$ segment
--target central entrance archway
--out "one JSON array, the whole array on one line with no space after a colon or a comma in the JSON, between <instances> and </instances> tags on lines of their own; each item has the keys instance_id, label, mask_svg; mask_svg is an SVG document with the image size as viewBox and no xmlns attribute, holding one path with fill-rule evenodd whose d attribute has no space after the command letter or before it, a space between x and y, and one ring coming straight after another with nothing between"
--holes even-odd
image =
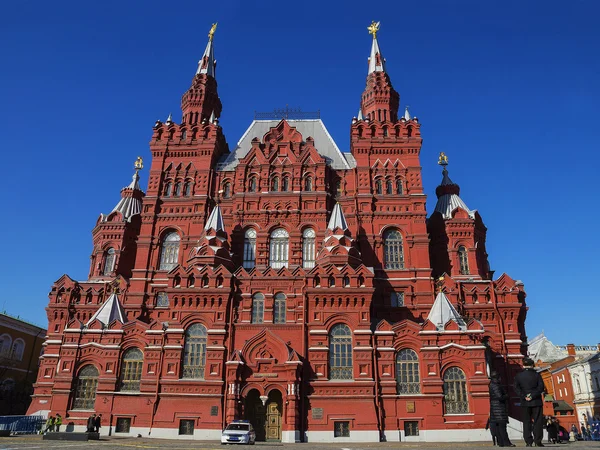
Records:
<instances>
[{"instance_id":1,"label":"central entrance archway","mask_svg":"<svg viewBox=\"0 0 600 450\"><path fill-rule=\"evenodd\" d=\"M261 398L258 390L252 389L248 394L245 400L245 419L249 420L255 429L257 441L281 441L282 415L282 395L280 391L276 389L270 391L267 398Z\"/></svg>"}]
</instances>

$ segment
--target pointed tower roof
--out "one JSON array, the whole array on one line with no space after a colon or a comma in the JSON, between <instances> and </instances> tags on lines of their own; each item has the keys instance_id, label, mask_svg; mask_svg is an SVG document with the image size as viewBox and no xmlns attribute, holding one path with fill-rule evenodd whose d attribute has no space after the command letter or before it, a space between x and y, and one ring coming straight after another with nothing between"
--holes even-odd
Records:
<instances>
[{"instance_id":1,"label":"pointed tower roof","mask_svg":"<svg viewBox=\"0 0 600 450\"><path fill-rule=\"evenodd\" d=\"M359 108L358 117L357 115L357 120L361 121L364 120L362 112L362 108Z\"/></svg>"},{"instance_id":2,"label":"pointed tower roof","mask_svg":"<svg viewBox=\"0 0 600 450\"><path fill-rule=\"evenodd\" d=\"M125 313L116 293L113 293L107 300L89 320L86 325L88 325L96 319L102 323L103 325L107 326L115 320L119 320L122 324L127 322Z\"/></svg>"},{"instance_id":3,"label":"pointed tower roof","mask_svg":"<svg viewBox=\"0 0 600 450\"><path fill-rule=\"evenodd\" d=\"M332 231L338 228L342 230L346 230L348 228L347 223L340 204L336 202L329 221L327 228Z\"/></svg>"},{"instance_id":4,"label":"pointed tower roof","mask_svg":"<svg viewBox=\"0 0 600 450\"><path fill-rule=\"evenodd\" d=\"M381 54L378 43L376 35L380 27L380 22L374 22L368 27L369 33L373 35L373 38L371 52L369 59L369 67L368 74L375 72L385 72L385 63L384 59Z\"/></svg>"},{"instance_id":5,"label":"pointed tower roof","mask_svg":"<svg viewBox=\"0 0 600 450\"><path fill-rule=\"evenodd\" d=\"M466 330L466 324L463 318L459 314L441 289L439 293L438 293L427 318L431 322L437 327L438 331L440 331L444 329L446 323L450 320L456 322L461 330Z\"/></svg>"},{"instance_id":6,"label":"pointed tower roof","mask_svg":"<svg viewBox=\"0 0 600 450\"><path fill-rule=\"evenodd\" d=\"M405 109L404 116L403 116L406 121L410 121L411 119L411 117L409 111L409 106L406 106Z\"/></svg>"},{"instance_id":7,"label":"pointed tower roof","mask_svg":"<svg viewBox=\"0 0 600 450\"><path fill-rule=\"evenodd\" d=\"M448 157L442 152L437 163L444 167L442 173L443 176L441 184L436 189L436 194L438 200L434 211L441 213L444 219L450 219L454 210L458 208L462 209L468 213L469 217L475 218L475 210L470 210L460 197L460 187L450 179L446 167L448 164Z\"/></svg>"},{"instance_id":8,"label":"pointed tower roof","mask_svg":"<svg viewBox=\"0 0 600 450\"><path fill-rule=\"evenodd\" d=\"M204 230L208 231L212 229L216 231L225 231L224 227L224 223L220 208L218 204L212 211L205 225Z\"/></svg>"},{"instance_id":9,"label":"pointed tower roof","mask_svg":"<svg viewBox=\"0 0 600 450\"><path fill-rule=\"evenodd\" d=\"M132 178L132 182L121 190L121 199L113 209L111 212L120 212L126 221L130 222L133 216L140 214L142 209L142 199L144 194L139 185L139 172L143 167L143 160L139 156L134 165L135 168L135 172Z\"/></svg>"},{"instance_id":10,"label":"pointed tower roof","mask_svg":"<svg viewBox=\"0 0 600 450\"><path fill-rule=\"evenodd\" d=\"M215 69L216 63L214 57L213 37L217 27L217 23L214 23L211 28L208 35L209 39L205 50L203 55L201 59L198 63L198 68L196 74L205 74L215 78Z\"/></svg>"}]
</instances>

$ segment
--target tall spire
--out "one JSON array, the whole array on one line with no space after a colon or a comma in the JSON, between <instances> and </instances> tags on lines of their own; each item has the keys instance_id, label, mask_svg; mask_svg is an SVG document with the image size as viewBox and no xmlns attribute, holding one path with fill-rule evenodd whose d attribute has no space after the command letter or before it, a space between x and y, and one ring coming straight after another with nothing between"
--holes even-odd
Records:
<instances>
[{"instance_id":1,"label":"tall spire","mask_svg":"<svg viewBox=\"0 0 600 450\"><path fill-rule=\"evenodd\" d=\"M375 72L385 72L385 61L381 54L378 43L376 35L379 30L380 26L380 22L373 22L367 29L369 30L369 34L372 34L373 38L370 57L369 58L369 67L368 74Z\"/></svg>"},{"instance_id":2,"label":"tall spire","mask_svg":"<svg viewBox=\"0 0 600 450\"><path fill-rule=\"evenodd\" d=\"M211 28L208 34L209 40L203 55L201 59L198 63L198 68L196 74L205 74L211 76L215 79L215 70L216 62L214 58L213 38L217 27L217 23L213 23Z\"/></svg>"},{"instance_id":3,"label":"tall spire","mask_svg":"<svg viewBox=\"0 0 600 450\"><path fill-rule=\"evenodd\" d=\"M121 190L121 199L111 212L115 212L116 211L121 213L126 221L130 222L133 216L140 214L142 209L142 198L144 194L139 185L139 172L143 167L143 161L141 157L138 157L134 164L135 171L130 184Z\"/></svg>"}]
</instances>

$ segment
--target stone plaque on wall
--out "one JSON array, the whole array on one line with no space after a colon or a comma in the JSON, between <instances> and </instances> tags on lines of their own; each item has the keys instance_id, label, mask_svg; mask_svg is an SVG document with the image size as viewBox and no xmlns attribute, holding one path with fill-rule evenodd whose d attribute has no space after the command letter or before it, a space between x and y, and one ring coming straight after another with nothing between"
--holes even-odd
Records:
<instances>
[{"instance_id":1,"label":"stone plaque on wall","mask_svg":"<svg viewBox=\"0 0 600 450\"><path fill-rule=\"evenodd\" d=\"M413 401L407 401L406 406L406 412L409 413L414 413L415 411L415 402Z\"/></svg>"},{"instance_id":2,"label":"stone plaque on wall","mask_svg":"<svg viewBox=\"0 0 600 450\"><path fill-rule=\"evenodd\" d=\"M218 406L211 406L210 413L211 416L218 416Z\"/></svg>"},{"instance_id":3,"label":"stone plaque on wall","mask_svg":"<svg viewBox=\"0 0 600 450\"><path fill-rule=\"evenodd\" d=\"M323 408L313 408L312 411L312 418L315 419L322 419L323 417Z\"/></svg>"}]
</instances>

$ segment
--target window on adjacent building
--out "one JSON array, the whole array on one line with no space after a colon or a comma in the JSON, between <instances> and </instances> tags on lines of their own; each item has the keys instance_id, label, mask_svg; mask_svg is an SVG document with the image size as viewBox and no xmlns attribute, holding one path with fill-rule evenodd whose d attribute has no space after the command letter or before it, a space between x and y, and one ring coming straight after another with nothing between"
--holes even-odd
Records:
<instances>
[{"instance_id":1,"label":"window on adjacent building","mask_svg":"<svg viewBox=\"0 0 600 450\"><path fill-rule=\"evenodd\" d=\"M251 323L264 323L264 295L260 293L255 293L252 299Z\"/></svg>"},{"instance_id":2,"label":"window on adjacent building","mask_svg":"<svg viewBox=\"0 0 600 450\"><path fill-rule=\"evenodd\" d=\"M250 228L246 230L244 238L243 264L243 268L249 269L255 267L256 257L256 237L257 235L255 230Z\"/></svg>"},{"instance_id":3,"label":"window on adjacent building","mask_svg":"<svg viewBox=\"0 0 600 450\"><path fill-rule=\"evenodd\" d=\"M329 351L330 355L330 379L353 379L352 345L352 337L350 329L346 324L337 324L331 329L330 336Z\"/></svg>"},{"instance_id":4,"label":"window on adjacent building","mask_svg":"<svg viewBox=\"0 0 600 450\"><path fill-rule=\"evenodd\" d=\"M207 329L201 324L197 323L192 325L186 330L185 337L183 360L182 378L197 379L204 379L204 375L206 359Z\"/></svg>"},{"instance_id":5,"label":"window on adjacent building","mask_svg":"<svg viewBox=\"0 0 600 450\"><path fill-rule=\"evenodd\" d=\"M73 401L73 409L93 410L94 408L96 397L96 393L99 373L96 367L92 365L85 365L80 371L77 378L77 382L75 390L75 395Z\"/></svg>"},{"instance_id":6,"label":"window on adjacent building","mask_svg":"<svg viewBox=\"0 0 600 450\"><path fill-rule=\"evenodd\" d=\"M469 403L467 394L466 377L462 369L455 367L450 367L445 372L443 378L444 399L445 409L445 414L462 414L469 413Z\"/></svg>"},{"instance_id":7,"label":"window on adjacent building","mask_svg":"<svg viewBox=\"0 0 600 450\"><path fill-rule=\"evenodd\" d=\"M112 273L114 269L116 253L114 248L110 247L105 253L105 258L103 274L104 276L108 276Z\"/></svg>"},{"instance_id":8,"label":"window on adjacent building","mask_svg":"<svg viewBox=\"0 0 600 450\"><path fill-rule=\"evenodd\" d=\"M350 437L349 425L350 421L334 421L334 438L341 437Z\"/></svg>"},{"instance_id":9,"label":"window on adjacent building","mask_svg":"<svg viewBox=\"0 0 600 450\"><path fill-rule=\"evenodd\" d=\"M161 251L159 270L170 270L177 265L178 261L178 257L180 244L180 236L175 232L173 231L166 234L163 239Z\"/></svg>"},{"instance_id":10,"label":"window on adjacent building","mask_svg":"<svg viewBox=\"0 0 600 450\"><path fill-rule=\"evenodd\" d=\"M274 307L273 311L274 317L274 323L278 324L282 324L286 323L286 298L285 294L281 293L276 293L274 300Z\"/></svg>"},{"instance_id":11,"label":"window on adjacent building","mask_svg":"<svg viewBox=\"0 0 600 450\"><path fill-rule=\"evenodd\" d=\"M405 306L404 303L404 292L392 292L391 295L391 306L394 307L401 307Z\"/></svg>"},{"instance_id":12,"label":"window on adjacent building","mask_svg":"<svg viewBox=\"0 0 600 450\"><path fill-rule=\"evenodd\" d=\"M463 246L459 246L458 250L459 264L459 273L463 275L467 275L471 272L469 272L468 255L466 248Z\"/></svg>"},{"instance_id":13,"label":"window on adjacent building","mask_svg":"<svg viewBox=\"0 0 600 450\"><path fill-rule=\"evenodd\" d=\"M12 339L10 335L6 334L3 334L5 335L0 336L0 356L5 357L9 357L12 349Z\"/></svg>"},{"instance_id":14,"label":"window on adjacent building","mask_svg":"<svg viewBox=\"0 0 600 450\"><path fill-rule=\"evenodd\" d=\"M302 251L303 263L303 267L309 269L315 267L315 242L316 234L314 230L310 228L308 228L303 231L303 241Z\"/></svg>"},{"instance_id":15,"label":"window on adjacent building","mask_svg":"<svg viewBox=\"0 0 600 450\"><path fill-rule=\"evenodd\" d=\"M140 382L142 374L143 358L143 354L141 350L137 348L131 348L124 353L121 365L120 384L120 391L140 391Z\"/></svg>"},{"instance_id":16,"label":"window on adjacent building","mask_svg":"<svg viewBox=\"0 0 600 450\"><path fill-rule=\"evenodd\" d=\"M411 349L403 349L398 352L396 356L396 373L397 393L400 395L420 394L420 385L419 362L417 353Z\"/></svg>"},{"instance_id":17,"label":"window on adjacent building","mask_svg":"<svg viewBox=\"0 0 600 450\"><path fill-rule=\"evenodd\" d=\"M23 340L21 339L16 339L14 342L12 347L11 358L17 361L22 361L24 353L25 344Z\"/></svg>"},{"instance_id":18,"label":"window on adjacent building","mask_svg":"<svg viewBox=\"0 0 600 450\"><path fill-rule=\"evenodd\" d=\"M275 229L271 234L270 249L270 266L275 269L288 266L289 250L289 234L284 228Z\"/></svg>"},{"instance_id":19,"label":"window on adjacent building","mask_svg":"<svg viewBox=\"0 0 600 450\"><path fill-rule=\"evenodd\" d=\"M384 246L384 269L400 269L404 268L403 239L399 231L395 230L388 230L383 234Z\"/></svg>"}]
</instances>

